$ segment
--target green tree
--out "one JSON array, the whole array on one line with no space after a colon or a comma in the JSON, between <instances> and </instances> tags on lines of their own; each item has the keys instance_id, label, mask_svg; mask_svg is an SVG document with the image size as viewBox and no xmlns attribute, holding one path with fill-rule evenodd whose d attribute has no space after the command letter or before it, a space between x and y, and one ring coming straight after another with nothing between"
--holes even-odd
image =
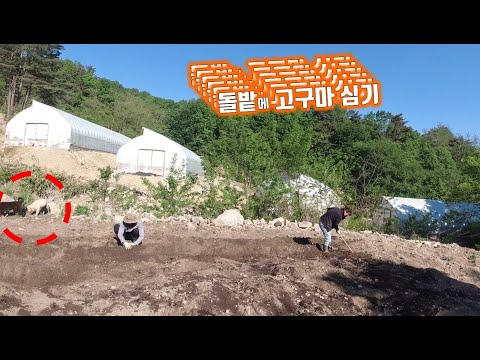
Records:
<instances>
[{"instance_id":1,"label":"green tree","mask_svg":"<svg viewBox=\"0 0 480 360\"><path fill-rule=\"evenodd\" d=\"M214 135L217 125L218 117L203 100L199 99L182 103L181 106L168 122L169 134L171 138L189 149L202 155L207 154L207 147L214 139Z\"/></svg>"},{"instance_id":2,"label":"green tree","mask_svg":"<svg viewBox=\"0 0 480 360\"><path fill-rule=\"evenodd\" d=\"M403 145L388 139L381 139L368 142L358 142L353 145L355 153L355 159L351 165L352 169L352 178L356 192L356 201L357 207L371 206L383 195L387 196L422 197L422 188L421 186L424 174L420 163L415 155L415 149L412 143Z\"/></svg>"},{"instance_id":3,"label":"green tree","mask_svg":"<svg viewBox=\"0 0 480 360\"><path fill-rule=\"evenodd\" d=\"M312 132L305 127L304 114L300 112L293 112L281 116L282 119L278 129L280 141L280 153L278 159L279 162L278 167L280 171L294 176L298 175L304 170L307 163L307 155L311 145Z\"/></svg>"},{"instance_id":4,"label":"green tree","mask_svg":"<svg viewBox=\"0 0 480 360\"><path fill-rule=\"evenodd\" d=\"M462 160L461 169L462 173L460 182L454 190L451 198L457 201L462 201L476 203L480 203L480 152L477 152L477 154L473 156L469 156Z\"/></svg>"},{"instance_id":5,"label":"green tree","mask_svg":"<svg viewBox=\"0 0 480 360\"><path fill-rule=\"evenodd\" d=\"M455 137L451 130L447 126L443 125L439 125L427 131L423 136L431 145L436 146L441 146L448 147L451 142L454 141Z\"/></svg>"},{"instance_id":6,"label":"green tree","mask_svg":"<svg viewBox=\"0 0 480 360\"><path fill-rule=\"evenodd\" d=\"M404 119L403 114L395 115L391 118L386 130L386 136L394 141L401 142L406 140L410 134L414 133L414 131L411 127L407 126L408 122Z\"/></svg>"},{"instance_id":7,"label":"green tree","mask_svg":"<svg viewBox=\"0 0 480 360\"><path fill-rule=\"evenodd\" d=\"M13 116L15 109L15 105L20 104L20 109L24 109L34 88L47 93L52 90L51 82L56 70L60 64L59 56L64 47L59 44L0 44L0 72L8 89L6 103L6 119L8 120Z\"/></svg>"},{"instance_id":8,"label":"green tree","mask_svg":"<svg viewBox=\"0 0 480 360\"><path fill-rule=\"evenodd\" d=\"M247 116L238 116L222 119L220 125L218 140L213 143L210 150L210 154L216 154L217 160L216 164L223 166L227 174L237 181L243 181L250 185L257 184L267 178L274 172L273 165L271 158L272 153L269 144L262 138L261 134L251 130L250 125L251 118Z\"/></svg>"}]
</instances>

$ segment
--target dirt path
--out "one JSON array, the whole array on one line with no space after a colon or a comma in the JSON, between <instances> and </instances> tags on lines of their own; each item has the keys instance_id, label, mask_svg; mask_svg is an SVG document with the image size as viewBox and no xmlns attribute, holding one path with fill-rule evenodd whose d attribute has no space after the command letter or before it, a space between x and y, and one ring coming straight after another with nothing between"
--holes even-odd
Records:
<instances>
[{"instance_id":1,"label":"dirt path","mask_svg":"<svg viewBox=\"0 0 480 360\"><path fill-rule=\"evenodd\" d=\"M25 240L20 244L15 243L2 233L0 237L0 313L4 315L450 315L480 315L480 273L478 252L454 245L430 244L371 234L343 232L353 253L341 242L334 240L339 249L330 254L321 253L313 243L320 239L314 232L300 229L270 229L262 230L251 228L224 229L208 226L192 230L181 224L147 223L145 244L128 252L114 243L109 223L92 224L82 220L73 221L69 226L45 216L38 219L13 217L0 219L1 230L7 227ZM55 232L60 238L46 245L36 247L35 240Z\"/></svg>"}]
</instances>

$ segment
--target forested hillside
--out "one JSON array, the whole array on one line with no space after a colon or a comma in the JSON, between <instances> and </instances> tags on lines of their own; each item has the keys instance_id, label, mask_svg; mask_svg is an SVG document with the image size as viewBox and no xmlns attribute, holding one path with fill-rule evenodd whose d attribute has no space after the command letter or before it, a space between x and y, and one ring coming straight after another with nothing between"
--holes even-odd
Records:
<instances>
[{"instance_id":1,"label":"forested hillside","mask_svg":"<svg viewBox=\"0 0 480 360\"><path fill-rule=\"evenodd\" d=\"M268 114L219 118L201 99L176 102L156 97L136 89L126 89L118 82L96 76L94 67L58 58L64 46L57 44L0 44L0 112L6 114L7 119L30 105L33 98L131 137L141 134L143 126L165 135L203 156L208 170L222 168L227 177L254 186L283 172L309 175L325 183L344 196L345 202L359 209L371 208L385 195L471 202L480 202L480 149L477 140L455 134L446 126L440 125L427 131L423 134L411 128L403 115L380 111L375 111L363 116L356 112L339 109L321 112L312 111L287 114ZM178 82L188 81L186 76Z\"/></svg>"}]
</instances>

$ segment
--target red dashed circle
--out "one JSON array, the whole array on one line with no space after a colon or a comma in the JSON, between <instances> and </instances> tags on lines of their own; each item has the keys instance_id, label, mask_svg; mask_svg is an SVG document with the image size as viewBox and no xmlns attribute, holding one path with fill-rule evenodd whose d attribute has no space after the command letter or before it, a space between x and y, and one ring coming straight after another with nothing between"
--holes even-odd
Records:
<instances>
[{"instance_id":1,"label":"red dashed circle","mask_svg":"<svg viewBox=\"0 0 480 360\"><path fill-rule=\"evenodd\" d=\"M12 232L6 227L3 231L4 234L12 240L18 243L22 243L23 239ZM47 173L45 177L48 181L52 182L59 190L63 190L64 186L59 180L52 175ZM56 239L57 235L53 233L48 236L37 240L36 241L37 245L42 245L50 242ZM31 171L24 171L12 176L10 179L13 183L14 182L23 178L31 176ZM70 219L71 213L71 203L66 201L65 206L65 213L64 217L63 222L68 224ZM0 202L4 194L4 193L0 191Z\"/></svg>"}]
</instances>

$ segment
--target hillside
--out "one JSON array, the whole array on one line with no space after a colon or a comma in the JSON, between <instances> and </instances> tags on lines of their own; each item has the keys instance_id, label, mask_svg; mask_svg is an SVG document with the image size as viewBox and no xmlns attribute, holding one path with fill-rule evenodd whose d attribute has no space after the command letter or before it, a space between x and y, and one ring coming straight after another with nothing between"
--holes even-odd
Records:
<instances>
[{"instance_id":1,"label":"hillside","mask_svg":"<svg viewBox=\"0 0 480 360\"><path fill-rule=\"evenodd\" d=\"M6 65L0 69L0 98L7 99L8 88L16 88L12 103L0 102L0 112L13 115L30 105L32 98L133 138L142 133L142 126L164 135L202 156L211 171L222 167L226 178L234 181L247 182L254 187L271 180L280 173L309 175L345 196L346 202L368 214L383 196L394 196L433 199L458 202L480 202L480 149L478 139L453 133L446 125L438 125L421 133L412 128L403 114L386 111L372 111L363 115L356 111L337 108L327 111L298 111L286 114L270 113L248 116L219 117L201 99L176 101L156 97L140 89L130 89L111 79L98 77L93 66L58 58L65 48L60 44L0 44L0 61ZM177 81L186 85L186 75ZM11 76L22 72L22 77ZM463 121L454 118L451 123Z\"/></svg>"},{"instance_id":2,"label":"hillside","mask_svg":"<svg viewBox=\"0 0 480 360\"><path fill-rule=\"evenodd\" d=\"M80 150L70 151L62 149L51 148L31 147L6 147L0 144L0 149L3 153L7 162L16 163L25 165L25 170L34 165L58 173L63 173L77 178L82 181L99 179L99 168L103 168L109 166L114 169L116 168L116 155L102 152L86 150ZM121 185L143 189L142 177L128 174L120 174L116 183ZM155 178L155 182L160 181L160 178Z\"/></svg>"}]
</instances>

